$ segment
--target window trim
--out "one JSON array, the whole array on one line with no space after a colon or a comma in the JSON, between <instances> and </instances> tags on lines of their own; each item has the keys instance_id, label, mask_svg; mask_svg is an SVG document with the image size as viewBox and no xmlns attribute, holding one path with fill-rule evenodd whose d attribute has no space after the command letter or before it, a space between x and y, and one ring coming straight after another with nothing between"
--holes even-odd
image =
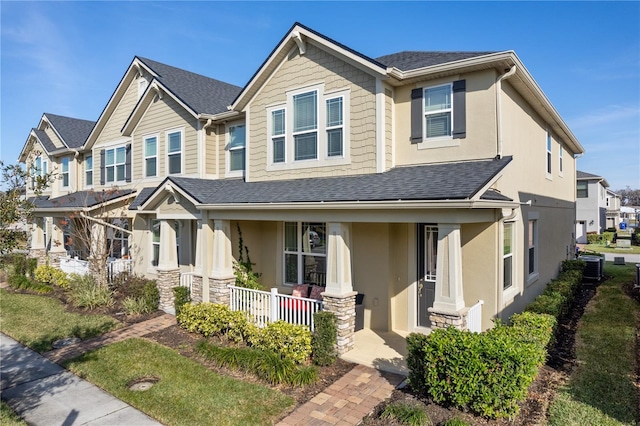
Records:
<instances>
[{"instance_id":1,"label":"window trim","mask_svg":"<svg viewBox=\"0 0 640 426\"><path fill-rule=\"evenodd\" d=\"M527 265L527 284L530 284L538 280L539 276L539 255L540 251L539 242L539 215L534 212L528 215L526 232L527 236L526 245L526 260L525 264ZM531 251L533 248L533 265L531 265Z\"/></svg>"},{"instance_id":2,"label":"window trim","mask_svg":"<svg viewBox=\"0 0 640 426\"><path fill-rule=\"evenodd\" d=\"M31 190L35 190L37 177L42 177L48 174L48 158L41 155L39 155L35 158L34 158L31 164L30 171L31 176L30 183ZM37 162L39 162L39 166L35 166Z\"/></svg>"},{"instance_id":3,"label":"window trim","mask_svg":"<svg viewBox=\"0 0 640 426\"><path fill-rule=\"evenodd\" d=\"M227 177L240 177L244 176L246 171L247 165L247 151L246 142L248 127L245 121L237 121L226 124L225 132L226 143L225 156L225 171ZM232 148L230 147L231 141L231 129L235 127L239 127L244 125L245 131L245 145L242 147L236 147ZM241 170L231 170L231 151L237 151L242 149L244 152L244 168Z\"/></svg>"},{"instance_id":4,"label":"window trim","mask_svg":"<svg viewBox=\"0 0 640 426\"><path fill-rule=\"evenodd\" d=\"M143 136L143 159L144 157L143 166L143 176L145 179L150 178L157 178L160 176L159 171L158 153L159 153L159 134L150 134ZM154 138L156 139L156 154L152 156L147 154L147 141ZM156 168L156 174L153 176L148 176L147 164L147 160L152 159L150 158L155 158Z\"/></svg>"},{"instance_id":5,"label":"window trim","mask_svg":"<svg viewBox=\"0 0 640 426\"><path fill-rule=\"evenodd\" d=\"M105 185L111 184L126 183L126 150L127 144L120 144L104 148L104 164L100 165L104 168ZM116 160L117 158L116 153L121 147L124 151L124 159L122 163L118 163ZM112 150L114 153L114 163L111 165L107 165L107 152ZM125 168L123 173L124 177L121 181L117 179L117 167L121 165ZM114 170L113 182L108 180L108 175L107 168L112 166Z\"/></svg>"},{"instance_id":6,"label":"window trim","mask_svg":"<svg viewBox=\"0 0 640 426\"><path fill-rule=\"evenodd\" d=\"M502 287L503 292L509 292L516 288L515 273L515 261L514 263L515 255L515 222L503 222L502 255L503 268ZM507 258L511 258L511 284L507 287L505 287L506 280L505 271L505 261ZM511 244L509 253L505 253L505 243L508 228L511 235Z\"/></svg>"},{"instance_id":7,"label":"window trim","mask_svg":"<svg viewBox=\"0 0 640 426\"><path fill-rule=\"evenodd\" d=\"M429 86L422 87L423 93L422 105L423 107L423 124L422 128L423 136L423 142L439 141L453 139L454 108L453 107L453 82ZM450 128L449 135L432 137L427 137L427 129L426 120L428 115L433 115L440 114L450 112ZM426 107L427 91L441 87L449 87L450 106L448 108L432 111L426 111Z\"/></svg>"},{"instance_id":8,"label":"window trim","mask_svg":"<svg viewBox=\"0 0 640 426\"><path fill-rule=\"evenodd\" d=\"M268 147L268 163L273 164L287 164L287 127L286 123L288 117L287 106L278 106L267 109L268 118L267 127L270 140ZM273 114L280 111L284 112L284 128L282 133L274 135L273 122ZM283 139L283 160L276 162L274 158L275 153L274 144L275 139Z\"/></svg>"},{"instance_id":9,"label":"window trim","mask_svg":"<svg viewBox=\"0 0 640 426\"><path fill-rule=\"evenodd\" d=\"M91 152L91 155L85 155L83 163L84 169L84 181L85 187L89 188L93 187L94 177L94 168L93 155ZM91 169L87 168L87 163L88 159L91 159ZM88 183L88 173L91 173L91 183Z\"/></svg>"},{"instance_id":10,"label":"window trim","mask_svg":"<svg viewBox=\"0 0 640 426\"><path fill-rule=\"evenodd\" d=\"M558 166L558 175L563 178L564 173L563 154L564 150L562 144L558 140L558 147L559 151L558 158L559 163Z\"/></svg>"},{"instance_id":11,"label":"window trim","mask_svg":"<svg viewBox=\"0 0 640 426\"><path fill-rule=\"evenodd\" d=\"M303 241L303 223L320 223L324 225L325 229L325 238L327 237L327 222L290 221L284 221L282 229L282 282L284 286L291 286L304 283L304 269L303 264L304 256L310 256L324 258L325 260L325 268L328 257L328 250L327 241L325 240L325 253L316 253L303 251L302 243ZM287 274L286 259L287 255L295 255L297 260L297 282L293 283L287 281ZM297 246L295 251L287 250L286 241L287 224L289 223L296 224L296 236ZM318 282L313 285L320 285ZM326 286L326 277L324 285Z\"/></svg>"},{"instance_id":12,"label":"window trim","mask_svg":"<svg viewBox=\"0 0 640 426\"><path fill-rule=\"evenodd\" d=\"M551 134L548 129L546 132L546 149L545 166L546 178L550 180L552 179L552 172L553 174L552 165L552 138Z\"/></svg>"},{"instance_id":13,"label":"window trim","mask_svg":"<svg viewBox=\"0 0 640 426\"><path fill-rule=\"evenodd\" d=\"M165 131L165 150L166 156L165 167L166 165L165 172L166 170L165 176L174 175L181 175L185 174L185 157L184 153L185 147L184 133L184 128L173 128ZM173 152L169 152L170 146L169 136L177 133L181 134L180 135L180 151ZM170 156L180 155L180 173L170 173Z\"/></svg>"},{"instance_id":14,"label":"window trim","mask_svg":"<svg viewBox=\"0 0 640 426\"><path fill-rule=\"evenodd\" d=\"M66 189L71 187L71 156L65 156L60 158L60 174L61 188ZM66 171L64 170L66 163ZM65 182L65 177L66 179L66 185Z\"/></svg>"},{"instance_id":15,"label":"window trim","mask_svg":"<svg viewBox=\"0 0 640 426\"><path fill-rule=\"evenodd\" d=\"M589 198L589 182L585 180L578 180L576 183L576 198ZM584 185L583 192L584 192L584 196L580 196L581 191L580 184Z\"/></svg>"}]
</instances>

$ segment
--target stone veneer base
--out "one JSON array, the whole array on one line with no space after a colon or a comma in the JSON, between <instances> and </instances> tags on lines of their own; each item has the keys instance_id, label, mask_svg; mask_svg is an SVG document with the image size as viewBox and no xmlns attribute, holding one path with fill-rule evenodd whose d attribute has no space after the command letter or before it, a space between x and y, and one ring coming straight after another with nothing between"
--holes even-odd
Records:
<instances>
[{"instance_id":1,"label":"stone veneer base","mask_svg":"<svg viewBox=\"0 0 640 426\"><path fill-rule=\"evenodd\" d=\"M230 302L230 290L227 286L235 284L235 277L226 278L222 278L224 279L209 277L209 301L212 303L222 304L228 306L229 306Z\"/></svg>"},{"instance_id":2,"label":"stone veneer base","mask_svg":"<svg viewBox=\"0 0 640 426\"><path fill-rule=\"evenodd\" d=\"M48 260L47 253L45 248L42 248L38 249L30 249L29 252L28 257L37 259L37 265L40 266L46 265L46 264Z\"/></svg>"},{"instance_id":3,"label":"stone veneer base","mask_svg":"<svg viewBox=\"0 0 640 426\"><path fill-rule=\"evenodd\" d=\"M194 275L193 278L191 292L191 299L193 303L201 303L203 300L203 277L199 275Z\"/></svg>"},{"instance_id":4,"label":"stone veneer base","mask_svg":"<svg viewBox=\"0 0 640 426\"><path fill-rule=\"evenodd\" d=\"M332 312L336 315L337 321L337 340L336 349L339 355L346 353L354 348L355 340L354 336L355 332L355 296L358 292L351 292L344 295L333 295L322 292L323 300L323 310Z\"/></svg>"},{"instance_id":5,"label":"stone veneer base","mask_svg":"<svg viewBox=\"0 0 640 426\"><path fill-rule=\"evenodd\" d=\"M461 330L468 330L467 319L469 308L465 308L458 312L450 312L440 311L430 308L428 310L432 328L444 328L452 326Z\"/></svg>"},{"instance_id":6,"label":"stone veneer base","mask_svg":"<svg viewBox=\"0 0 640 426\"><path fill-rule=\"evenodd\" d=\"M159 309L160 309L166 312L174 312L174 300L173 287L179 286L180 282L180 269L164 270L159 269L157 272L157 285L160 295Z\"/></svg>"}]
</instances>

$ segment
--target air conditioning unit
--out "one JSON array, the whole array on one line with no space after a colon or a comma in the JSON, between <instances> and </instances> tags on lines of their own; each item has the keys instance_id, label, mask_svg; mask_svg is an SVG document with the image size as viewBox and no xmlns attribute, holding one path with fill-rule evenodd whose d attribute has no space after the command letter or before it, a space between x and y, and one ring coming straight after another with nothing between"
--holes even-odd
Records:
<instances>
[{"instance_id":1,"label":"air conditioning unit","mask_svg":"<svg viewBox=\"0 0 640 426\"><path fill-rule=\"evenodd\" d=\"M587 279L600 280L603 274L604 258L597 256L584 255L579 257L579 259L586 262L586 268L585 266L583 277Z\"/></svg>"}]
</instances>

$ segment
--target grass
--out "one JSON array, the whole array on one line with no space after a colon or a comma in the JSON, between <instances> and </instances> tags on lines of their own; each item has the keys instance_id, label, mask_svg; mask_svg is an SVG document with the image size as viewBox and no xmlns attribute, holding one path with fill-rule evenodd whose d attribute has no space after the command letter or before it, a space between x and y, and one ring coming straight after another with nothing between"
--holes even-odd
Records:
<instances>
[{"instance_id":1,"label":"grass","mask_svg":"<svg viewBox=\"0 0 640 426\"><path fill-rule=\"evenodd\" d=\"M28 424L20 418L5 402L0 402L0 425L7 426L25 426Z\"/></svg>"},{"instance_id":2,"label":"grass","mask_svg":"<svg viewBox=\"0 0 640 426\"><path fill-rule=\"evenodd\" d=\"M638 418L637 395L634 383L636 317L640 312L639 304L623 292L623 286L632 281L635 273L635 265L615 266L610 262L605 263L605 273L612 278L602 283L596 294L587 307L579 325L576 336L576 350L577 366L571 375L568 383L558 391L558 396L549 408L549 425L635 425Z\"/></svg>"},{"instance_id":3,"label":"grass","mask_svg":"<svg viewBox=\"0 0 640 426\"><path fill-rule=\"evenodd\" d=\"M623 255L624 254L640 254L640 246L633 245L628 249L616 249L615 244L608 247L603 245L593 244L588 244L582 249L586 251L591 251L601 253L615 253Z\"/></svg>"},{"instance_id":4,"label":"grass","mask_svg":"<svg viewBox=\"0 0 640 426\"><path fill-rule=\"evenodd\" d=\"M248 383L220 375L189 359L183 357L173 350L143 339L131 339L110 345L67 362L65 366L78 375L99 386L108 392L167 425L213 424L218 425L256 425L271 424L296 402L286 395L261 385ZM128 384L140 377L154 377L160 380L148 390L135 392L128 389Z\"/></svg>"},{"instance_id":5,"label":"grass","mask_svg":"<svg viewBox=\"0 0 640 426\"><path fill-rule=\"evenodd\" d=\"M63 338L75 336L81 339L85 339L99 335L119 327L121 323L108 316L71 313L66 312L64 306L57 300L49 297L25 294L12 293L2 289L0 293L0 331L8 335L38 352L44 352L50 349L53 341Z\"/></svg>"}]
</instances>

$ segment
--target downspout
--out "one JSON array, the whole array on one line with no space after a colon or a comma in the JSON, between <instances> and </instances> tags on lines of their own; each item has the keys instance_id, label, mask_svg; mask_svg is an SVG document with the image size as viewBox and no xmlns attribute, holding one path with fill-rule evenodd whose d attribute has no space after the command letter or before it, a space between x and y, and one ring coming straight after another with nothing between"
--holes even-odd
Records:
<instances>
[{"instance_id":1,"label":"downspout","mask_svg":"<svg viewBox=\"0 0 640 426\"><path fill-rule=\"evenodd\" d=\"M199 159L198 167L200 172L199 175L200 178L205 178L207 174L206 166L207 148L206 144L207 140L206 129L212 125L212 119L208 118L206 123L201 127L200 140L200 149L197 151L203 155Z\"/></svg>"},{"instance_id":2,"label":"downspout","mask_svg":"<svg viewBox=\"0 0 640 426\"><path fill-rule=\"evenodd\" d=\"M501 82L515 74L516 70L516 65L513 65L510 70L506 73L500 76L496 81L496 119L497 129L496 127L497 135L497 158L501 158L503 149L502 133L501 124L501 96L502 88Z\"/></svg>"}]
</instances>

